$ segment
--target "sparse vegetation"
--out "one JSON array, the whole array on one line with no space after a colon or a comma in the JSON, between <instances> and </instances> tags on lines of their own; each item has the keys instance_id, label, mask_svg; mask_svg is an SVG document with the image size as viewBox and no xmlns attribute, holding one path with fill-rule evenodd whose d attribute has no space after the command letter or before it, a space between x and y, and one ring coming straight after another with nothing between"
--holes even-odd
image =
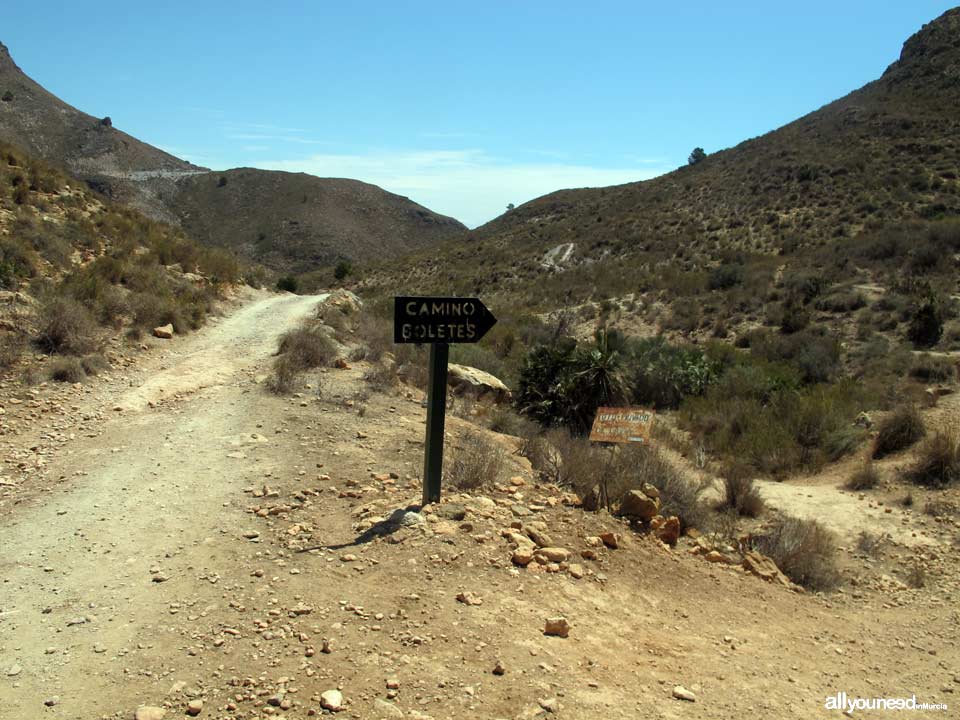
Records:
<instances>
[{"instance_id":1,"label":"sparse vegetation","mask_svg":"<svg viewBox=\"0 0 960 720\"><path fill-rule=\"evenodd\" d=\"M903 450L913 445L927 433L919 409L914 405L904 405L899 407L881 421L878 427L872 454L873 458L878 459Z\"/></svg>"},{"instance_id":2,"label":"sparse vegetation","mask_svg":"<svg viewBox=\"0 0 960 720\"><path fill-rule=\"evenodd\" d=\"M456 489L463 491L471 491L499 481L506 468L506 454L502 447L477 431L471 431L463 435L455 449L447 454L444 476Z\"/></svg>"},{"instance_id":3,"label":"sparse vegetation","mask_svg":"<svg viewBox=\"0 0 960 720\"><path fill-rule=\"evenodd\" d=\"M757 549L772 559L786 576L795 582L812 590L832 590L840 583L840 577L836 558L837 552L835 539L832 534L817 522L788 516L778 518L754 538Z\"/></svg>"},{"instance_id":4,"label":"sparse vegetation","mask_svg":"<svg viewBox=\"0 0 960 720\"><path fill-rule=\"evenodd\" d=\"M297 378L303 373L312 369L329 366L338 355L333 340L314 323L307 323L281 336L277 356L273 364L272 372L268 380L268 387L277 394L287 394L293 391Z\"/></svg>"},{"instance_id":5,"label":"sparse vegetation","mask_svg":"<svg viewBox=\"0 0 960 720\"><path fill-rule=\"evenodd\" d=\"M960 481L960 441L956 435L938 432L921 445L917 453L917 458L914 464L906 473L907 479L916 484L933 488L942 488Z\"/></svg>"},{"instance_id":6,"label":"sparse vegetation","mask_svg":"<svg viewBox=\"0 0 960 720\"><path fill-rule=\"evenodd\" d=\"M759 517L765 508L763 498L750 473L752 469L743 465L735 463L727 466L722 475L724 495L717 508L721 511L734 510L738 515L754 518Z\"/></svg>"},{"instance_id":7,"label":"sparse vegetation","mask_svg":"<svg viewBox=\"0 0 960 720\"><path fill-rule=\"evenodd\" d=\"M879 471L875 467L872 462L867 462L852 474L844 486L849 490L856 491L870 490L877 487L880 481Z\"/></svg>"},{"instance_id":8,"label":"sparse vegetation","mask_svg":"<svg viewBox=\"0 0 960 720\"><path fill-rule=\"evenodd\" d=\"M296 293L299 288L299 282L294 276L283 276L278 279L276 285L276 289L281 292L285 292Z\"/></svg>"}]
</instances>

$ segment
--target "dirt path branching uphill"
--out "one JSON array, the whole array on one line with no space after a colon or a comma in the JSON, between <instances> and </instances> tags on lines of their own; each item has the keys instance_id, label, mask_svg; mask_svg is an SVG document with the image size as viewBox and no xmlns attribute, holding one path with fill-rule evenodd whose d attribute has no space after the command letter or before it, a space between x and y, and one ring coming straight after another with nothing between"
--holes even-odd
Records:
<instances>
[{"instance_id":1,"label":"dirt path branching uphill","mask_svg":"<svg viewBox=\"0 0 960 720\"><path fill-rule=\"evenodd\" d=\"M511 455L506 473L488 488L467 495L448 492L440 506L408 511L419 498L424 414L417 391L371 392L364 383L365 363L317 372L289 399L268 394L261 383L279 334L310 313L320 298L270 297L256 300L202 333L155 348L137 367L112 373L111 381L63 402L67 414L43 432L5 437L9 450L29 458L30 444L44 443L43 469L15 487L0 487L4 513L0 525L0 718L133 718L138 707L146 717L242 719L319 716L341 701L341 716L356 718L801 718L828 717L823 700L841 690L865 697L903 695L950 703L959 681L957 577L933 579L925 590L864 586L827 596L801 594L689 554L687 538L673 551L609 517L567 506L561 489L539 483L523 460ZM571 558L555 572L515 567L504 533L511 526L536 529ZM569 637L545 636L545 619L560 615L570 621ZM468 423L450 418L447 450L453 452ZM619 533L619 547L595 546L593 538L606 531ZM694 702L674 697L678 684L694 694ZM42 416L43 396L23 396ZM510 450L511 438L489 435Z\"/></svg>"}]
</instances>

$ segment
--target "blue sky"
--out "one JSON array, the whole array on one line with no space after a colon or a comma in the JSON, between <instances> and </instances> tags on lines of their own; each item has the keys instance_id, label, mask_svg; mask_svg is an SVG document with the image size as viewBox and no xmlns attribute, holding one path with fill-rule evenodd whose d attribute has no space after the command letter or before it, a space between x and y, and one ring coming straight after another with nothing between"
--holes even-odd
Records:
<instances>
[{"instance_id":1,"label":"blue sky","mask_svg":"<svg viewBox=\"0 0 960 720\"><path fill-rule=\"evenodd\" d=\"M166 1L162 3L98 0L94 2L10 2L4 9L0 37L24 71L64 100L96 116L110 115L118 128L194 162L217 169L248 166L368 180L474 226L500 214L505 208L559 188L605 185L649 178L681 165L695 145L712 152L767 132L873 80L897 57L906 38L953 4L928 0L804 2L780 9L775 2L615 2L611 1L445 2L256 2Z\"/></svg>"}]
</instances>

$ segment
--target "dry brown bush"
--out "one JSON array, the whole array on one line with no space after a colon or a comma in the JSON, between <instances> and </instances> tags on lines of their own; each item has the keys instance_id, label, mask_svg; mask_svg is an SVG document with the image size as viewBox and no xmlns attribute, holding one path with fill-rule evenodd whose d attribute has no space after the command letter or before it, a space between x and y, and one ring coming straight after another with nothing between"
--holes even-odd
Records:
<instances>
[{"instance_id":1,"label":"dry brown bush","mask_svg":"<svg viewBox=\"0 0 960 720\"><path fill-rule=\"evenodd\" d=\"M874 488L879 484L880 478L879 472L872 462L867 462L860 468L853 473L844 486L849 490L858 491L868 490Z\"/></svg>"},{"instance_id":2,"label":"dry brown bush","mask_svg":"<svg viewBox=\"0 0 960 720\"><path fill-rule=\"evenodd\" d=\"M785 516L777 518L762 534L754 536L756 549L773 559L782 572L794 582L813 590L831 590L840 583L840 575L837 565L837 547L834 535L816 521Z\"/></svg>"},{"instance_id":3,"label":"dry brown bush","mask_svg":"<svg viewBox=\"0 0 960 720\"><path fill-rule=\"evenodd\" d=\"M939 432L927 441L918 449L916 462L906 473L907 479L916 484L934 488L941 488L960 481L960 441L957 436Z\"/></svg>"},{"instance_id":4,"label":"dry brown bush","mask_svg":"<svg viewBox=\"0 0 960 720\"><path fill-rule=\"evenodd\" d=\"M309 324L305 324L300 327L286 333L281 337L277 356L273 365L273 371L268 381L268 386L275 394L287 394L293 391L297 379L301 373L311 369L330 365L338 355L333 340L317 328Z\"/></svg>"},{"instance_id":5,"label":"dry brown bush","mask_svg":"<svg viewBox=\"0 0 960 720\"><path fill-rule=\"evenodd\" d=\"M444 474L447 481L459 490L465 491L474 490L491 483L497 482L506 470L506 454L501 446L475 431L470 431L463 435L456 447L448 455Z\"/></svg>"},{"instance_id":6,"label":"dry brown bush","mask_svg":"<svg viewBox=\"0 0 960 720\"><path fill-rule=\"evenodd\" d=\"M725 468L723 475L723 497L716 508L721 511L734 510L738 515L754 518L758 517L765 509L765 504L748 466L737 464L733 464Z\"/></svg>"},{"instance_id":7,"label":"dry brown bush","mask_svg":"<svg viewBox=\"0 0 960 720\"><path fill-rule=\"evenodd\" d=\"M95 351L98 341L96 324L88 310L81 304L71 299L61 297L49 300L43 307L40 314L40 326L36 338L37 345L46 352L75 355L82 355Z\"/></svg>"},{"instance_id":8,"label":"dry brown bush","mask_svg":"<svg viewBox=\"0 0 960 720\"><path fill-rule=\"evenodd\" d=\"M877 459L910 447L924 436L926 432L921 413L915 405L905 405L896 409L880 423L872 454L873 458Z\"/></svg>"}]
</instances>

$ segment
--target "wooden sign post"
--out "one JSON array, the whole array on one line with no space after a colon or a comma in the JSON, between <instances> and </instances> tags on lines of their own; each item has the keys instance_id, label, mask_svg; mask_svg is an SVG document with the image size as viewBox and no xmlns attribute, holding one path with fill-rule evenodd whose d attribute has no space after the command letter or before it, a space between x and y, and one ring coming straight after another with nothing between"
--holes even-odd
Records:
<instances>
[{"instance_id":1,"label":"wooden sign post","mask_svg":"<svg viewBox=\"0 0 960 720\"><path fill-rule=\"evenodd\" d=\"M649 443L650 430L654 417L654 411L641 408L620 407L616 408L602 407L597 410L589 438L592 442L621 443L635 442L640 443Z\"/></svg>"},{"instance_id":2,"label":"wooden sign post","mask_svg":"<svg viewBox=\"0 0 960 720\"><path fill-rule=\"evenodd\" d=\"M423 505L440 501L441 487L449 344L454 343L476 343L496 324L496 319L478 298L421 297L395 297L394 316L394 343L430 343L424 467Z\"/></svg>"}]
</instances>

